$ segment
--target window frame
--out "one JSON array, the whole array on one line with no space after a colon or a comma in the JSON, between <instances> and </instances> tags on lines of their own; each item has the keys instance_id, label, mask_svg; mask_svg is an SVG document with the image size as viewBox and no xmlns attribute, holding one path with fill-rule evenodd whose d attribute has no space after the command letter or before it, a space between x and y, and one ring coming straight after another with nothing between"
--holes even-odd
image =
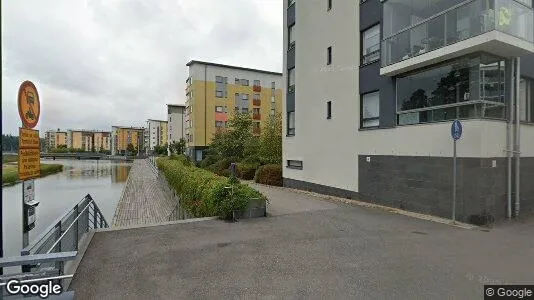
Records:
<instances>
[{"instance_id":1,"label":"window frame","mask_svg":"<svg viewBox=\"0 0 534 300\"><path fill-rule=\"evenodd\" d=\"M224 94L222 90L216 90L215 95L216 98L225 98L223 97L224 95ZM219 95L220 92L220 97Z\"/></svg>"},{"instance_id":2,"label":"window frame","mask_svg":"<svg viewBox=\"0 0 534 300\"><path fill-rule=\"evenodd\" d=\"M379 62L381 58L381 30L382 30L380 21L368 27L360 32L360 48L361 58L360 56L361 65L364 66L377 62ZM378 49L374 51L364 54L365 50L365 33L375 28L376 27L378 27ZM370 58L369 61L365 59Z\"/></svg>"},{"instance_id":3,"label":"window frame","mask_svg":"<svg viewBox=\"0 0 534 300\"><path fill-rule=\"evenodd\" d=\"M295 126L296 128L295 119L295 111L291 111L287 112L287 120L286 129L287 127L286 133L287 131L286 136L295 136ZM293 116L293 127L290 127L290 124L291 116Z\"/></svg>"},{"instance_id":4,"label":"window frame","mask_svg":"<svg viewBox=\"0 0 534 300\"><path fill-rule=\"evenodd\" d=\"M294 34L295 35L294 31L295 27L296 24L293 24L288 27L288 51L293 50L291 49L295 48L296 43ZM292 40L291 38L292 36Z\"/></svg>"},{"instance_id":5,"label":"window frame","mask_svg":"<svg viewBox=\"0 0 534 300\"><path fill-rule=\"evenodd\" d=\"M303 161L301 160L293 160L289 159L287 160L286 161L286 168L293 169L302 170L303 168Z\"/></svg>"},{"instance_id":6,"label":"window frame","mask_svg":"<svg viewBox=\"0 0 534 300\"><path fill-rule=\"evenodd\" d=\"M221 113L225 111L224 110L223 106L215 106L215 110L217 113ZM220 108L220 111L217 109Z\"/></svg>"},{"instance_id":7,"label":"window frame","mask_svg":"<svg viewBox=\"0 0 534 300\"><path fill-rule=\"evenodd\" d=\"M296 78L295 71L295 67L288 69L288 80L287 78L288 93L294 93L295 91L295 82ZM290 74L293 74L293 84L291 84L291 78Z\"/></svg>"},{"instance_id":8,"label":"window frame","mask_svg":"<svg viewBox=\"0 0 534 300\"><path fill-rule=\"evenodd\" d=\"M380 90L374 90L369 92L363 93L360 96L360 129L363 130L378 128L380 127ZM365 96L369 95L377 93L378 95L378 116L376 117L365 118L363 117L364 113L364 104ZM372 126L364 126L365 121L375 121L373 120L378 120L378 125Z\"/></svg>"}]
</instances>

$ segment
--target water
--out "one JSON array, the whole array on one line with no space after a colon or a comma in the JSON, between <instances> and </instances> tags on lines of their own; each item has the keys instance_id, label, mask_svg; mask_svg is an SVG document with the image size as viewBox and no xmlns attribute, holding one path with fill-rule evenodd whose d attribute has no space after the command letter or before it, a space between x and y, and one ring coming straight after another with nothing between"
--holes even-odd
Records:
<instances>
[{"instance_id":1,"label":"water","mask_svg":"<svg viewBox=\"0 0 534 300\"><path fill-rule=\"evenodd\" d=\"M99 207L108 223L111 223L117 204L122 192L132 163L91 160L41 160L42 163L59 163L64 165L63 172L35 180L35 200L40 202L36 211L36 217L35 228L30 231L29 238L30 242L46 229L58 218L82 199L85 195L90 194ZM22 184L2 188L4 236L4 256L19 256L22 245Z\"/></svg>"}]
</instances>

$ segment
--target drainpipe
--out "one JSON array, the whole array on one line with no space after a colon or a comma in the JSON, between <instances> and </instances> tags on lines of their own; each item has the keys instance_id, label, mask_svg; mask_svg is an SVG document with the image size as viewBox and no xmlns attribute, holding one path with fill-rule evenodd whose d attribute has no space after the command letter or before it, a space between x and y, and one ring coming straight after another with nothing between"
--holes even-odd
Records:
<instances>
[{"instance_id":1,"label":"drainpipe","mask_svg":"<svg viewBox=\"0 0 534 300\"><path fill-rule=\"evenodd\" d=\"M516 219L519 215L520 207L520 158L521 154L520 149L520 92L520 57L516 57L516 67L515 69L516 73L515 82L516 86L515 97L515 134L515 150L514 148L515 156L515 215Z\"/></svg>"},{"instance_id":2,"label":"drainpipe","mask_svg":"<svg viewBox=\"0 0 534 300\"><path fill-rule=\"evenodd\" d=\"M509 60L511 69L510 74L510 86L508 106L508 111L507 134L507 146L506 150L507 160L507 213L507 219L510 220L512 216L512 205L511 207L512 199L512 194L511 196L512 188L512 128L514 112L513 111L514 87L514 78L513 80L514 72L514 59Z\"/></svg>"}]
</instances>

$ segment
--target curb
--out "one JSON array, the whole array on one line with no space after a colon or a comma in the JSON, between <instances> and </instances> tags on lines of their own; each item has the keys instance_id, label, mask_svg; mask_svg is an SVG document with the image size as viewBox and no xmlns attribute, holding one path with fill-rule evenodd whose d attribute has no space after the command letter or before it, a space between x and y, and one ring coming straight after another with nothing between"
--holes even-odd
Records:
<instances>
[{"instance_id":1,"label":"curb","mask_svg":"<svg viewBox=\"0 0 534 300\"><path fill-rule=\"evenodd\" d=\"M161 226L181 224L191 223L198 222L213 220L217 220L220 218L218 217L206 217L202 218L196 218L188 219L173 221L157 223L149 224L143 224L130 226L114 227L97 229L95 232L101 232L118 231L132 229L137 229L154 227Z\"/></svg>"},{"instance_id":2,"label":"curb","mask_svg":"<svg viewBox=\"0 0 534 300\"><path fill-rule=\"evenodd\" d=\"M283 190L287 190L302 194L308 195L327 200L331 200L335 202L339 202L344 203L350 205L384 210L385 211L419 219L447 225L468 230L479 229L479 226L474 225L460 222L453 222L452 220L435 216L403 210L402 209L385 206L352 199L342 198L313 192L302 190L284 187L272 186L263 184L255 183L251 181L247 182L256 185Z\"/></svg>"}]
</instances>

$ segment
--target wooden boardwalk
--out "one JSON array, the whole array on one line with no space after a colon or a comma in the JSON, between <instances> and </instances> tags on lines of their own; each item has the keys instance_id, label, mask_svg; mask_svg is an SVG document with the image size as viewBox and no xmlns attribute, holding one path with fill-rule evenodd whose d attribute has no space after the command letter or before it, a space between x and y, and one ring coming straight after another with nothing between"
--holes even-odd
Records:
<instances>
[{"instance_id":1,"label":"wooden boardwalk","mask_svg":"<svg viewBox=\"0 0 534 300\"><path fill-rule=\"evenodd\" d=\"M139 159L134 161L133 165L131 170L122 195L114 215L112 223L112 227L120 227L159 223L168 221L168 218L175 206L174 201L169 197L165 193L158 181L154 170L147 160L143 160Z\"/></svg>"}]
</instances>

